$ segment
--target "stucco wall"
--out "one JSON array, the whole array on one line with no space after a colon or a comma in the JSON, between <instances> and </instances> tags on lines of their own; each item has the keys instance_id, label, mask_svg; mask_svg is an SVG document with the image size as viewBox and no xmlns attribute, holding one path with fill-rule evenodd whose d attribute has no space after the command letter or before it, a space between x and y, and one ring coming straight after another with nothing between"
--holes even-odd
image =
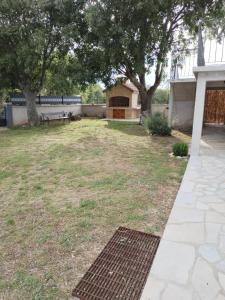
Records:
<instances>
[{"instance_id":1,"label":"stucco wall","mask_svg":"<svg viewBox=\"0 0 225 300\"><path fill-rule=\"evenodd\" d=\"M118 85L106 91L106 104L108 108L109 100L111 97L115 97L119 96L128 97L129 99L129 107L136 108L138 107L138 92L136 91L132 91L127 88L126 87L122 85Z\"/></svg>"},{"instance_id":2,"label":"stucco wall","mask_svg":"<svg viewBox=\"0 0 225 300\"><path fill-rule=\"evenodd\" d=\"M131 107L136 108L138 107L138 98L139 94L134 92L132 95L132 99L131 97L132 101L131 99L132 103L130 105Z\"/></svg>"},{"instance_id":3,"label":"stucco wall","mask_svg":"<svg viewBox=\"0 0 225 300\"><path fill-rule=\"evenodd\" d=\"M131 91L125 87L121 85L117 85L119 86L116 86L112 88L107 90L106 93L106 103L108 107L109 98L110 99L112 97L121 96L128 97L129 99L129 103L130 107L132 105L131 103L132 95L132 91Z\"/></svg>"},{"instance_id":4,"label":"stucco wall","mask_svg":"<svg viewBox=\"0 0 225 300\"><path fill-rule=\"evenodd\" d=\"M167 117L168 117L168 104L152 104L152 113L154 113L159 112L163 114Z\"/></svg>"},{"instance_id":5,"label":"stucco wall","mask_svg":"<svg viewBox=\"0 0 225 300\"><path fill-rule=\"evenodd\" d=\"M40 105L42 106L37 105L37 109L39 114L41 113L56 112L58 111L71 112L76 115L83 115L89 117L105 117L106 113L106 105L104 104L97 104L93 105L89 104L78 104L74 105ZM27 114L26 107L24 106L11 106L12 108L12 112L13 126L21 125L26 124L28 120L27 118ZM167 104L154 104L153 103L152 108L153 113L158 112L164 113L167 117L168 113ZM136 109L129 109L127 110L134 111L135 111L135 115L126 116L129 118L135 118L139 117L136 114Z\"/></svg>"},{"instance_id":6,"label":"stucco wall","mask_svg":"<svg viewBox=\"0 0 225 300\"><path fill-rule=\"evenodd\" d=\"M72 105L37 105L37 109L39 114L42 113L55 112L59 112L63 111L69 113L67 112L71 112L76 115L81 114L81 104L76 104ZM25 106L12 106L12 112L13 126L19 125L26 124L28 120L27 117L27 111Z\"/></svg>"},{"instance_id":7,"label":"stucco wall","mask_svg":"<svg viewBox=\"0 0 225 300\"><path fill-rule=\"evenodd\" d=\"M196 82L176 82L171 84L172 91L173 96L172 115L172 126L175 127L187 129L192 127L193 122L194 110L195 100Z\"/></svg>"},{"instance_id":8,"label":"stucco wall","mask_svg":"<svg viewBox=\"0 0 225 300\"><path fill-rule=\"evenodd\" d=\"M106 105L104 104L93 104L95 105L87 104L82 104L82 115L89 117L105 117L106 115Z\"/></svg>"},{"instance_id":9,"label":"stucco wall","mask_svg":"<svg viewBox=\"0 0 225 300\"><path fill-rule=\"evenodd\" d=\"M130 89L122 85L118 85L110 89L106 90L106 117L110 119L114 118L113 117L113 109L123 109L125 113L125 119L134 119L138 118L140 113L140 109L138 105L138 92ZM129 98L129 107L109 107L109 99L112 97L116 97L118 96L125 97Z\"/></svg>"},{"instance_id":10,"label":"stucco wall","mask_svg":"<svg viewBox=\"0 0 225 300\"><path fill-rule=\"evenodd\" d=\"M140 108L125 108L122 107L118 109L124 110L125 115L125 119L136 119L140 117ZM109 119L113 119L113 111L118 108L108 107L106 110L106 117Z\"/></svg>"}]
</instances>

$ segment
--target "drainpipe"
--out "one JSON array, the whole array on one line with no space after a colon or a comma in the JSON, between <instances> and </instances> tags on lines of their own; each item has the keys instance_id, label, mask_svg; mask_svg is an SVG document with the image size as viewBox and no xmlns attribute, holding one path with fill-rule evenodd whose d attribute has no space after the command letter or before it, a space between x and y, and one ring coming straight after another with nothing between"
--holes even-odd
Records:
<instances>
[{"instance_id":1,"label":"drainpipe","mask_svg":"<svg viewBox=\"0 0 225 300\"><path fill-rule=\"evenodd\" d=\"M198 46L197 61L197 65L200 66L205 66L204 49L203 39L202 32L202 23L200 20L198 27Z\"/></svg>"}]
</instances>

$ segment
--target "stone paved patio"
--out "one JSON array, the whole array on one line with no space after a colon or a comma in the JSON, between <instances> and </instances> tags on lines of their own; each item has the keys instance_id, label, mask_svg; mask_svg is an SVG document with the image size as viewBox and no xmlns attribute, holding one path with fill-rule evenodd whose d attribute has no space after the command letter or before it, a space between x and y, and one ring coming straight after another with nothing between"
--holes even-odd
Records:
<instances>
[{"instance_id":1,"label":"stone paved patio","mask_svg":"<svg viewBox=\"0 0 225 300\"><path fill-rule=\"evenodd\" d=\"M179 191L165 230L144 290L141 299L142 300L225 300L225 133L224 129L218 129L216 133L208 127L202 137L201 155L190 159Z\"/></svg>"}]
</instances>

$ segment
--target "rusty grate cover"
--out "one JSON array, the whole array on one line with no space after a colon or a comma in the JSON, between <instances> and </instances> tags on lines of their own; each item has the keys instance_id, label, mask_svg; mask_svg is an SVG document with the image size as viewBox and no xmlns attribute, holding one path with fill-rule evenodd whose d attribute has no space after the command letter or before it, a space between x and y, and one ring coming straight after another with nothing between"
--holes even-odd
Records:
<instances>
[{"instance_id":1,"label":"rusty grate cover","mask_svg":"<svg viewBox=\"0 0 225 300\"><path fill-rule=\"evenodd\" d=\"M105 299L112 300L116 299L127 300L138 300L140 296L145 283L160 241L159 237L150 234L128 229L123 227L119 227L105 247L78 284L71 294L81 300L98 300Z\"/></svg>"}]
</instances>

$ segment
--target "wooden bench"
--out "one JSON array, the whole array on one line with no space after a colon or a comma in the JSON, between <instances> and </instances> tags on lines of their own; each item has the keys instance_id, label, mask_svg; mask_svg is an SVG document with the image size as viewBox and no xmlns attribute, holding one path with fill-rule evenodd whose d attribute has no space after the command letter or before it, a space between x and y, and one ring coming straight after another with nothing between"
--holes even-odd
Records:
<instances>
[{"instance_id":1,"label":"wooden bench","mask_svg":"<svg viewBox=\"0 0 225 300\"><path fill-rule=\"evenodd\" d=\"M45 113L41 113L40 119L41 123L48 122L48 125L50 121L61 120L65 121L66 120L70 121L70 117L63 111L59 112L53 112Z\"/></svg>"}]
</instances>

